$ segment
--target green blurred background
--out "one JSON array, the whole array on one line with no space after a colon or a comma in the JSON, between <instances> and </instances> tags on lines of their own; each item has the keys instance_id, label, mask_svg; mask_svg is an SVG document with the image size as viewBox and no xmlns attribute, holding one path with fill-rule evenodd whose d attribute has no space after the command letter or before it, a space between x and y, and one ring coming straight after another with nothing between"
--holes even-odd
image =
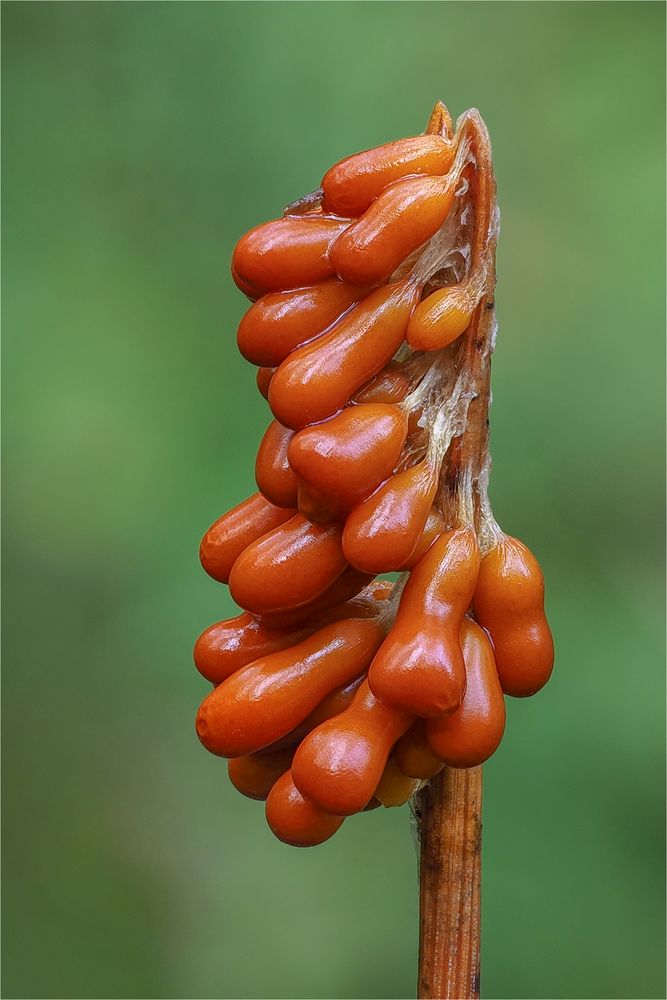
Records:
<instances>
[{"instance_id":1,"label":"green blurred background","mask_svg":"<svg viewBox=\"0 0 667 1000\"><path fill-rule=\"evenodd\" d=\"M253 490L253 454L268 417L251 369L235 352L235 329L245 304L228 276L229 254L241 233L317 185L324 170L342 155L422 129L436 97L457 113L479 106L493 137L502 219L497 300L501 327L494 367L492 495L498 519L537 551L545 570L558 664L550 687L531 702L511 702L504 746L485 769L482 992L486 998L639 998L664 996L663 847L663 639L664 6L657 3L3 3L4 315L4 997L401 998L414 996L417 937L416 857L406 808L352 819L329 845L300 853L272 839L260 806L232 792L222 762L204 753L193 733L194 708L208 689L190 664L193 639L204 626L233 612L229 597L197 565L198 538L215 517Z\"/></svg>"}]
</instances>

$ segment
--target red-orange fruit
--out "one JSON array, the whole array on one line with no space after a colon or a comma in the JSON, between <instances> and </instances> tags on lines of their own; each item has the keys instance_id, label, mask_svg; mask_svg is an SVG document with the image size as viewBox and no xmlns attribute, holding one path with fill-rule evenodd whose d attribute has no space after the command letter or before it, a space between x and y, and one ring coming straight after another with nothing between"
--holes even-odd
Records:
<instances>
[{"instance_id":1,"label":"red-orange fruit","mask_svg":"<svg viewBox=\"0 0 667 1000\"><path fill-rule=\"evenodd\" d=\"M403 364L391 360L386 366L359 389L353 398L356 403L401 403L411 390L411 383Z\"/></svg>"},{"instance_id":2,"label":"red-orange fruit","mask_svg":"<svg viewBox=\"0 0 667 1000\"><path fill-rule=\"evenodd\" d=\"M326 524L340 519L344 516L344 512L319 491L309 486L297 477L298 486L297 491L297 505L300 513L312 523Z\"/></svg>"},{"instance_id":3,"label":"red-orange fruit","mask_svg":"<svg viewBox=\"0 0 667 1000\"><path fill-rule=\"evenodd\" d=\"M277 838L290 846L301 847L309 847L319 845L334 835L343 823L343 818L333 816L322 811L300 794L294 785L291 774L288 772L276 781L267 799L266 806L266 817L268 825Z\"/></svg>"},{"instance_id":4,"label":"red-orange fruit","mask_svg":"<svg viewBox=\"0 0 667 1000\"><path fill-rule=\"evenodd\" d=\"M416 350L432 351L446 347L464 333L470 323L475 304L470 287L467 283L460 285L439 289L433 292L416 307L409 321L406 336L409 344Z\"/></svg>"},{"instance_id":5,"label":"red-orange fruit","mask_svg":"<svg viewBox=\"0 0 667 1000\"><path fill-rule=\"evenodd\" d=\"M437 135L422 135L397 140L347 157L329 169L322 180L322 186L326 208L342 216L353 218L362 215L387 185L407 175L444 174L451 166L455 153L454 144Z\"/></svg>"},{"instance_id":6,"label":"red-orange fruit","mask_svg":"<svg viewBox=\"0 0 667 1000\"><path fill-rule=\"evenodd\" d=\"M462 768L477 766L489 758L500 744L504 731L506 714L503 695L498 677L492 646L482 628L470 619L465 619L461 631L461 640L467 677L466 690L460 707L451 715L427 720L426 727L428 745L438 758L451 767Z\"/></svg>"},{"instance_id":7,"label":"red-orange fruit","mask_svg":"<svg viewBox=\"0 0 667 1000\"><path fill-rule=\"evenodd\" d=\"M343 532L343 549L347 561L358 569L371 574L399 570L405 566L415 551L422 536L437 487L438 475L427 459L391 477L369 497L358 504L348 515Z\"/></svg>"},{"instance_id":8,"label":"red-orange fruit","mask_svg":"<svg viewBox=\"0 0 667 1000\"><path fill-rule=\"evenodd\" d=\"M439 773L444 766L443 761L438 758L428 745L425 720L419 718L397 743L394 749L394 755L397 765L405 775L424 780L429 779Z\"/></svg>"},{"instance_id":9,"label":"red-orange fruit","mask_svg":"<svg viewBox=\"0 0 667 1000\"><path fill-rule=\"evenodd\" d=\"M213 624L200 635L194 647L194 659L196 667L203 676L214 684L219 684L238 669L261 657L296 644L322 627L345 618L376 618L394 588L390 581L369 582L369 577L356 571L346 571L335 585L336 593L328 595L333 605L325 607L321 597L314 607L300 609L306 616L296 623L288 622L281 627L274 626L245 612L233 618ZM349 574L355 577L353 584L342 579ZM353 597L348 593L351 587L354 591ZM340 585L347 582L347 588Z\"/></svg>"},{"instance_id":10,"label":"red-orange fruit","mask_svg":"<svg viewBox=\"0 0 667 1000\"><path fill-rule=\"evenodd\" d=\"M478 573L480 557L474 530L467 528L459 528L444 535L434 542L412 572L401 597L394 625L369 669L369 682L373 693L387 703L421 717L434 717L454 711L460 704L465 690L466 674L460 639L461 624L470 604Z\"/></svg>"},{"instance_id":11,"label":"red-orange fruit","mask_svg":"<svg viewBox=\"0 0 667 1000\"><path fill-rule=\"evenodd\" d=\"M491 637L500 681L504 692L515 697L525 697L534 694L544 686L551 675L554 659L553 638L544 612L544 580L539 564L530 550L517 539L504 535L500 541L483 559L474 598L475 616Z\"/></svg>"},{"instance_id":12,"label":"red-orange fruit","mask_svg":"<svg viewBox=\"0 0 667 1000\"><path fill-rule=\"evenodd\" d=\"M244 292L248 286L265 291L278 291L317 283L332 275L333 271L328 254L332 242L347 227L347 223L315 216L276 219L258 226L246 233L236 245L232 260L232 276Z\"/></svg>"},{"instance_id":13,"label":"red-orange fruit","mask_svg":"<svg viewBox=\"0 0 667 1000\"><path fill-rule=\"evenodd\" d=\"M247 755L233 759L228 762L228 775L235 788L245 796L257 800L265 800L276 781L289 769L293 755L293 749L284 749L263 753Z\"/></svg>"},{"instance_id":14,"label":"red-orange fruit","mask_svg":"<svg viewBox=\"0 0 667 1000\"><path fill-rule=\"evenodd\" d=\"M237 670L260 657L298 643L316 628L307 624L289 628L271 628L253 616L244 612L237 617L213 624L200 635L194 647L194 660L199 673L214 684L219 684Z\"/></svg>"},{"instance_id":15,"label":"red-orange fruit","mask_svg":"<svg viewBox=\"0 0 667 1000\"><path fill-rule=\"evenodd\" d=\"M412 555L402 568L404 570L412 570L428 550L435 540L445 533L447 526L444 516L436 508L431 508L428 515L427 520L417 546Z\"/></svg>"},{"instance_id":16,"label":"red-orange fruit","mask_svg":"<svg viewBox=\"0 0 667 1000\"><path fill-rule=\"evenodd\" d=\"M315 285L266 294L249 309L242 319L238 329L237 340L240 353L253 364L274 367L280 364L294 349L323 332L363 296L365 292L334 277Z\"/></svg>"},{"instance_id":17,"label":"red-orange fruit","mask_svg":"<svg viewBox=\"0 0 667 1000\"><path fill-rule=\"evenodd\" d=\"M243 609L257 615L269 614L298 608L313 601L327 590L342 573L347 565L341 546L341 529L339 525L314 525L297 513L292 519L245 548L236 561L229 576L230 591L233 599Z\"/></svg>"},{"instance_id":18,"label":"red-orange fruit","mask_svg":"<svg viewBox=\"0 0 667 1000\"><path fill-rule=\"evenodd\" d=\"M444 223L452 207L457 178L447 177L414 177L395 182L385 189L361 217L353 223L337 238L330 251L330 260L335 272L346 281L355 285L370 286L387 280L404 260L433 236Z\"/></svg>"},{"instance_id":19,"label":"red-orange fruit","mask_svg":"<svg viewBox=\"0 0 667 1000\"><path fill-rule=\"evenodd\" d=\"M301 743L295 754L292 767L293 780L299 790L321 808L336 815L351 815L362 810L370 801L378 785L393 745L410 726L414 717L380 702L371 692L365 680L358 690L350 706L344 712L313 730Z\"/></svg>"},{"instance_id":20,"label":"red-orange fruit","mask_svg":"<svg viewBox=\"0 0 667 1000\"><path fill-rule=\"evenodd\" d=\"M329 503L332 511L342 515L381 484L392 472L399 458L407 434L407 419L403 410L390 404L361 404L344 408L338 415L323 423L303 429L291 439L288 450L289 465L308 488Z\"/></svg>"},{"instance_id":21,"label":"red-orange fruit","mask_svg":"<svg viewBox=\"0 0 667 1000\"><path fill-rule=\"evenodd\" d=\"M421 785L421 781L405 774L399 767L393 753L388 759L375 792L375 797L385 808L402 806L411 799Z\"/></svg>"},{"instance_id":22,"label":"red-orange fruit","mask_svg":"<svg viewBox=\"0 0 667 1000\"><path fill-rule=\"evenodd\" d=\"M355 678L367 667L383 636L382 627L374 620L347 619L326 626L296 645L261 658L235 672L208 695L200 705L196 725L197 733L204 746L215 754L232 757L254 753L280 740L298 726L334 688Z\"/></svg>"},{"instance_id":23,"label":"red-orange fruit","mask_svg":"<svg viewBox=\"0 0 667 1000\"><path fill-rule=\"evenodd\" d=\"M277 419L286 426L297 430L332 416L345 406L353 394L391 359L402 342L410 313L419 296L419 287L409 282L400 282L376 290L351 309L349 313L327 333L293 352L280 366L272 379L269 394L270 405Z\"/></svg>"},{"instance_id":24,"label":"red-orange fruit","mask_svg":"<svg viewBox=\"0 0 667 1000\"><path fill-rule=\"evenodd\" d=\"M264 435L258 450L255 467L255 478L260 491L270 502L282 507L293 508L297 506L298 483L288 461L288 447L295 433L284 427L277 421L273 419Z\"/></svg>"},{"instance_id":25,"label":"red-orange fruit","mask_svg":"<svg viewBox=\"0 0 667 1000\"><path fill-rule=\"evenodd\" d=\"M275 368L262 367L257 370L256 383L261 395L268 400L268 393L271 380L275 372Z\"/></svg>"},{"instance_id":26,"label":"red-orange fruit","mask_svg":"<svg viewBox=\"0 0 667 1000\"><path fill-rule=\"evenodd\" d=\"M325 721L338 715L348 707L360 685L365 678L365 674L361 674L357 677L335 688L331 693L324 697L317 707L307 716L302 723L280 740L271 746L271 750L291 747L293 752L296 747L308 733Z\"/></svg>"},{"instance_id":27,"label":"red-orange fruit","mask_svg":"<svg viewBox=\"0 0 667 1000\"><path fill-rule=\"evenodd\" d=\"M294 517L294 510L278 507L268 501L260 493L256 493L217 519L205 534L200 545L199 555L202 566L209 575L219 582L227 583L234 563L247 546L263 535Z\"/></svg>"},{"instance_id":28,"label":"red-orange fruit","mask_svg":"<svg viewBox=\"0 0 667 1000\"><path fill-rule=\"evenodd\" d=\"M261 616L262 621L274 628L292 627L329 613L333 614L335 609L361 593L373 581L373 575L363 573L351 567L347 567L343 572L319 597L297 608L278 610L274 612L264 612Z\"/></svg>"}]
</instances>

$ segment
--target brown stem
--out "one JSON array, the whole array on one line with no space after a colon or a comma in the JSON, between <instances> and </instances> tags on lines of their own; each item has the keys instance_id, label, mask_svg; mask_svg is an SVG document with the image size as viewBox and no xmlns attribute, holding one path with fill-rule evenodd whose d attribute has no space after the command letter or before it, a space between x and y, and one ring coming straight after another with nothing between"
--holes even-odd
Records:
<instances>
[{"instance_id":1,"label":"brown stem","mask_svg":"<svg viewBox=\"0 0 667 1000\"><path fill-rule=\"evenodd\" d=\"M421 793L417 812L421 814L420 909L420 950L418 992L419 1000L468 1000L479 997L480 973L480 908L482 767L466 770L445 768Z\"/></svg>"},{"instance_id":2,"label":"brown stem","mask_svg":"<svg viewBox=\"0 0 667 1000\"><path fill-rule=\"evenodd\" d=\"M469 1000L479 997L480 969L480 918L482 767L460 770L446 767L420 794L417 806L421 845L420 870L420 936L418 997L422 1000ZM464 480L476 481L488 459L488 414L490 399L490 365L495 325L494 305L496 224L495 215L495 189L488 133L478 113L472 110L459 120L459 128L470 132L474 159L470 180L475 219L472 259L473 267L485 259L487 267L484 291L462 343L459 364L474 395L469 406L463 435L453 442L441 485L441 505L451 524L456 523L457 494L464 488ZM475 525L479 531L479 504L475 508Z\"/></svg>"}]
</instances>

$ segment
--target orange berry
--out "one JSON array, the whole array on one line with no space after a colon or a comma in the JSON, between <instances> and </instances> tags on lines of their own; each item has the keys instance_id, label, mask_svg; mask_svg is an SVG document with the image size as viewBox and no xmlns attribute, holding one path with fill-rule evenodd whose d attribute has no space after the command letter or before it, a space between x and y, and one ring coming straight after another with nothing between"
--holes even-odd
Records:
<instances>
[{"instance_id":1,"label":"orange berry","mask_svg":"<svg viewBox=\"0 0 667 1000\"><path fill-rule=\"evenodd\" d=\"M437 232L446 220L454 201L457 176L440 177L415 177L399 181L386 188L360 218L349 226L336 240L330 251L331 265L340 278L354 285L370 286L387 280L403 261Z\"/></svg>"},{"instance_id":2,"label":"orange berry","mask_svg":"<svg viewBox=\"0 0 667 1000\"><path fill-rule=\"evenodd\" d=\"M333 512L341 516L390 476L399 458L407 433L407 417L401 409L390 404L360 404L345 408L336 416L325 422L301 430L291 440L288 451L289 464L301 481L323 501L328 502Z\"/></svg>"},{"instance_id":3,"label":"orange berry","mask_svg":"<svg viewBox=\"0 0 667 1000\"><path fill-rule=\"evenodd\" d=\"M333 269L328 257L329 249L335 238L347 228L348 223L316 216L305 216L276 219L258 226L246 233L236 245L232 260L232 276L244 292L249 287L266 291L279 291L317 283L332 275Z\"/></svg>"},{"instance_id":4,"label":"orange berry","mask_svg":"<svg viewBox=\"0 0 667 1000\"><path fill-rule=\"evenodd\" d=\"M397 140L347 157L330 168L324 176L322 184L326 208L342 216L353 218L362 215L387 185L407 175L432 174L445 174L454 159L455 146L438 135L422 135Z\"/></svg>"},{"instance_id":5,"label":"orange berry","mask_svg":"<svg viewBox=\"0 0 667 1000\"><path fill-rule=\"evenodd\" d=\"M274 419L269 426L263 437L258 450L255 467L255 478L261 493L271 502L281 507L293 508L297 506L297 480L289 464L287 456L289 445L295 433L282 425Z\"/></svg>"},{"instance_id":6,"label":"orange berry","mask_svg":"<svg viewBox=\"0 0 667 1000\"><path fill-rule=\"evenodd\" d=\"M269 826L276 837L285 843L297 847L309 847L319 845L334 835L343 823L343 818L330 815L324 812L302 796L295 786L290 771L276 781L267 799L266 806L266 818Z\"/></svg>"},{"instance_id":7,"label":"orange berry","mask_svg":"<svg viewBox=\"0 0 667 1000\"><path fill-rule=\"evenodd\" d=\"M373 693L387 703L421 717L434 717L453 711L459 706L465 690L466 678L464 661L460 643L461 624L470 604L478 575L480 556L474 531L469 528L459 528L444 535L434 542L412 572L401 597L394 624L370 667L369 682Z\"/></svg>"},{"instance_id":8,"label":"orange berry","mask_svg":"<svg viewBox=\"0 0 667 1000\"><path fill-rule=\"evenodd\" d=\"M421 781L405 774L399 767L393 754L389 757L375 792L375 798L385 807L397 807L403 805L411 799L421 786Z\"/></svg>"},{"instance_id":9,"label":"orange berry","mask_svg":"<svg viewBox=\"0 0 667 1000\"><path fill-rule=\"evenodd\" d=\"M371 692L365 680L356 693L350 706L341 714L319 726L306 737L296 751L292 767L292 775L299 790L321 808L336 815L351 815L362 810L371 800L378 785L393 745L413 722L413 716L382 703Z\"/></svg>"},{"instance_id":10,"label":"orange berry","mask_svg":"<svg viewBox=\"0 0 667 1000\"><path fill-rule=\"evenodd\" d=\"M390 360L402 342L410 313L419 295L419 288L408 282L401 282L375 290L359 303L327 333L294 351L279 367L271 382L268 400L275 416L283 425L299 430L308 424L324 420L342 410L353 394Z\"/></svg>"},{"instance_id":11,"label":"orange berry","mask_svg":"<svg viewBox=\"0 0 667 1000\"><path fill-rule=\"evenodd\" d=\"M436 350L446 347L464 333L470 324L475 304L471 295L469 285L465 284L436 290L418 304L410 318L406 335L406 339L413 349L428 351Z\"/></svg>"},{"instance_id":12,"label":"orange berry","mask_svg":"<svg viewBox=\"0 0 667 1000\"><path fill-rule=\"evenodd\" d=\"M429 461L425 460L410 468L392 476L369 497L357 505L348 515L343 532L343 550L347 561L358 569L371 574L400 570L410 559L420 542L437 487L438 476Z\"/></svg>"},{"instance_id":13,"label":"orange berry","mask_svg":"<svg viewBox=\"0 0 667 1000\"><path fill-rule=\"evenodd\" d=\"M220 582L227 583L234 563L247 546L263 535L294 517L294 510L278 507L266 500L260 493L256 493L217 519L205 534L200 545L200 560L203 568L211 577Z\"/></svg>"},{"instance_id":14,"label":"orange berry","mask_svg":"<svg viewBox=\"0 0 667 1000\"><path fill-rule=\"evenodd\" d=\"M466 689L460 707L450 715L427 720L426 727L428 745L438 758L451 767L462 768L477 766L489 758L500 744L504 731L506 714L504 700L498 677L492 646L483 630L475 622L465 618L460 632L466 672Z\"/></svg>"},{"instance_id":15,"label":"orange berry","mask_svg":"<svg viewBox=\"0 0 667 1000\"><path fill-rule=\"evenodd\" d=\"M313 601L327 590L342 573L347 564L341 546L341 529L339 525L314 525L298 514L290 520L248 546L238 557L229 576L230 591L233 599L243 609L257 615L269 614L298 608Z\"/></svg>"},{"instance_id":16,"label":"orange berry","mask_svg":"<svg viewBox=\"0 0 667 1000\"><path fill-rule=\"evenodd\" d=\"M242 319L238 329L237 339L240 353L254 365L277 366L297 347L322 333L365 294L361 289L342 282L335 277L307 287L266 294L249 309Z\"/></svg>"},{"instance_id":17,"label":"orange berry","mask_svg":"<svg viewBox=\"0 0 667 1000\"><path fill-rule=\"evenodd\" d=\"M237 671L211 692L200 705L196 723L197 735L206 748L219 756L234 757L257 752L284 737L299 725L334 688L353 679L366 668L382 640L383 630L374 620L350 619L331 623L296 645L261 658Z\"/></svg>"},{"instance_id":18,"label":"orange berry","mask_svg":"<svg viewBox=\"0 0 667 1000\"><path fill-rule=\"evenodd\" d=\"M265 800L277 780L289 769L293 755L293 749L284 749L264 753L252 754L230 760L228 764L228 775L235 788L245 796L257 800Z\"/></svg>"},{"instance_id":19,"label":"orange berry","mask_svg":"<svg viewBox=\"0 0 667 1000\"><path fill-rule=\"evenodd\" d=\"M500 682L505 693L517 697L525 697L534 694L545 685L551 675L554 659L553 639L544 611L544 580L539 564L530 550L517 539L504 535L497 545L489 551L482 561L474 599L475 616L488 633L492 641Z\"/></svg>"},{"instance_id":20,"label":"orange berry","mask_svg":"<svg viewBox=\"0 0 667 1000\"><path fill-rule=\"evenodd\" d=\"M425 720L419 718L398 742L394 750L394 756L398 766L404 774L413 778L426 779L433 777L441 771L444 766L443 761L438 758L431 749L427 741Z\"/></svg>"}]
</instances>

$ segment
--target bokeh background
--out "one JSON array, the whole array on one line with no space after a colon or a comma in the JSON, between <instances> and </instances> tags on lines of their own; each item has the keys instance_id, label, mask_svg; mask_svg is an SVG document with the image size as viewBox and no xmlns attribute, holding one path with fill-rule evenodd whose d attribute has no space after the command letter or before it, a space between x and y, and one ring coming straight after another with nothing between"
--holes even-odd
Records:
<instances>
[{"instance_id":1,"label":"bokeh background","mask_svg":"<svg viewBox=\"0 0 667 1000\"><path fill-rule=\"evenodd\" d=\"M268 417L251 369L235 352L235 329L245 304L228 276L229 254L241 233L316 185L325 169L344 154L421 130L438 96L456 113L478 105L493 137L502 219L497 300L501 327L494 367L492 497L500 523L535 549L545 569L558 661L552 684L532 702L511 702L505 743L485 769L482 992L486 998L643 998L664 996L663 845L664 788L663 663L664 5L657 3L3 3L4 418L4 997L126 998L406 998L414 995L417 939L416 857L407 809L365 815L320 849L298 852L272 839L260 806L232 792L222 762L204 753L193 733L193 712L207 688L191 665L191 644L201 628L233 612L229 597L197 565L198 538L213 519L253 490L253 455Z\"/></svg>"}]
</instances>

